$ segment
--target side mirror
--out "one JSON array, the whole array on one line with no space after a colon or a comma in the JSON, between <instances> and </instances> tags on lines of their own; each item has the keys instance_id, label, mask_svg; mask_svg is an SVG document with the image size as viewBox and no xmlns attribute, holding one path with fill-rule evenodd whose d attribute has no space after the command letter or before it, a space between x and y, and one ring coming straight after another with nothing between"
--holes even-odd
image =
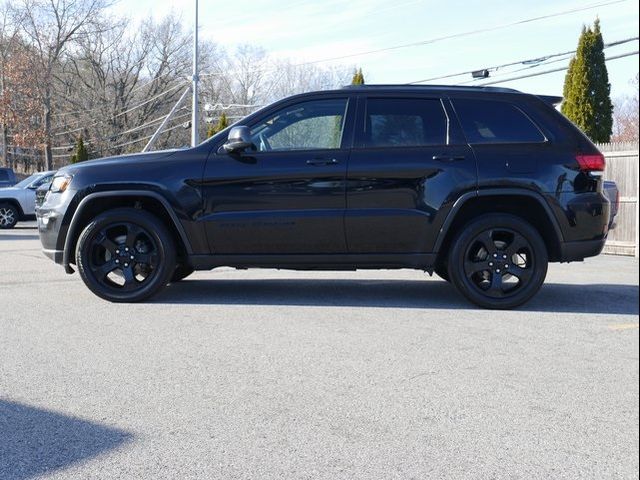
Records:
<instances>
[{"instance_id":1,"label":"side mirror","mask_svg":"<svg viewBox=\"0 0 640 480\"><path fill-rule=\"evenodd\" d=\"M254 146L253 142L251 140L251 136L250 129L245 126L238 126L232 128L229 132L227 140L223 146L224 150L228 153L238 153Z\"/></svg>"}]
</instances>

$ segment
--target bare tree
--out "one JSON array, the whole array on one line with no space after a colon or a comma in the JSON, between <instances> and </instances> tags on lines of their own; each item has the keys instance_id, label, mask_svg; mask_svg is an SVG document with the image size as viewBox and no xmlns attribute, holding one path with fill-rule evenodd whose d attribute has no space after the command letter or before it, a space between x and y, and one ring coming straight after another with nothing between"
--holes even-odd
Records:
<instances>
[{"instance_id":1,"label":"bare tree","mask_svg":"<svg viewBox=\"0 0 640 480\"><path fill-rule=\"evenodd\" d=\"M638 93L639 81L639 77L637 73L635 77L630 83L636 89L633 95L617 99L614 103L614 120L612 141L617 142L630 142L639 140L639 97Z\"/></svg>"},{"instance_id":2,"label":"bare tree","mask_svg":"<svg viewBox=\"0 0 640 480\"><path fill-rule=\"evenodd\" d=\"M0 34L0 97L2 104L0 104L0 112L1 118L0 124L2 140L2 160L4 165L10 167L8 152L9 143L8 140L8 100L5 92L7 79L6 74L8 65L9 57L16 40L18 31L18 27L14 21L9 2L5 0L0 6L0 23L2 27Z\"/></svg>"},{"instance_id":3,"label":"bare tree","mask_svg":"<svg viewBox=\"0 0 640 480\"><path fill-rule=\"evenodd\" d=\"M55 70L60 67L63 56L72 41L83 35L92 35L97 31L96 22L102 12L110 3L106 0L59 0L55 1L33 0L22 0L19 6L21 30L32 46L36 50L38 55L34 57L33 71L38 73L37 87L40 92L42 100L42 118L45 143L44 150L46 169L53 169L51 128L51 120L54 89L53 83Z\"/></svg>"}]
</instances>

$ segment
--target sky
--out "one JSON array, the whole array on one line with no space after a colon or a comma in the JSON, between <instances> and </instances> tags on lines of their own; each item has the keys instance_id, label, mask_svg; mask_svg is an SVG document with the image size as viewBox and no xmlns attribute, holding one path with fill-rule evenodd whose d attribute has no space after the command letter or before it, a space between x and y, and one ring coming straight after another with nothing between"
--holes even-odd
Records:
<instances>
[{"instance_id":1,"label":"sky","mask_svg":"<svg viewBox=\"0 0 640 480\"><path fill-rule=\"evenodd\" d=\"M319 65L342 65L362 67L367 83L408 83L428 78L490 67L575 50L582 26L599 18L605 43L639 36L638 3L632 0L550 1L497 0L493 1L389 0L235 0L231 2L216 0L199 0L199 33L201 38L212 40L230 50L243 43L264 47L271 55L301 62L323 61ZM160 18L169 14L181 16L187 29L193 26L194 0L121 0L112 7L115 14L140 20L149 16ZM614 99L633 92L630 80L638 73L638 55L607 62ZM508 82L499 85L537 94L561 95L565 71ZM491 80L507 79L511 77L566 66L569 60L564 60L515 73L509 73L526 66L521 64L491 72ZM431 40L456 34L486 29L490 30L420 45L368 54L364 52ZM638 40L606 49L607 57L638 50ZM593 8L517 25L505 26L518 21L588 7ZM473 81L468 74L428 83L452 84ZM334 59L348 54L350 58Z\"/></svg>"}]
</instances>

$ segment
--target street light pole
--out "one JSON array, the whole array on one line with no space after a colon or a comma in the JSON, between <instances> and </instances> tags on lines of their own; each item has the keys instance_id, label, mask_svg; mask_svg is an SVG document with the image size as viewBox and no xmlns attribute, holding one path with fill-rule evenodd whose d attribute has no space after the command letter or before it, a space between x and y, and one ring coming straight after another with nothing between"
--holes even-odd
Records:
<instances>
[{"instance_id":1,"label":"street light pole","mask_svg":"<svg viewBox=\"0 0 640 480\"><path fill-rule=\"evenodd\" d=\"M191 145L193 148L199 144L199 122L198 99L198 80L199 82L198 73L198 0L195 0L194 36L193 51L193 65L192 88L192 100Z\"/></svg>"}]
</instances>

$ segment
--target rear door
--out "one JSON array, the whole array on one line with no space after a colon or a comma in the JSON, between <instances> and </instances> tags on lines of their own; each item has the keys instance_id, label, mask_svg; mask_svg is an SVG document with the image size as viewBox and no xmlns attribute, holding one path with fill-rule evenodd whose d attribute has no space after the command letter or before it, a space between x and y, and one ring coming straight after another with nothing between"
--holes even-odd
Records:
<instances>
[{"instance_id":1,"label":"rear door","mask_svg":"<svg viewBox=\"0 0 640 480\"><path fill-rule=\"evenodd\" d=\"M431 252L440 228L452 204L461 192L475 189L477 180L475 157L463 138L450 106L438 97L417 96L369 95L360 98L356 126L356 135L347 173L347 210L345 225L349 253L375 253L398 254Z\"/></svg>"}]
</instances>

